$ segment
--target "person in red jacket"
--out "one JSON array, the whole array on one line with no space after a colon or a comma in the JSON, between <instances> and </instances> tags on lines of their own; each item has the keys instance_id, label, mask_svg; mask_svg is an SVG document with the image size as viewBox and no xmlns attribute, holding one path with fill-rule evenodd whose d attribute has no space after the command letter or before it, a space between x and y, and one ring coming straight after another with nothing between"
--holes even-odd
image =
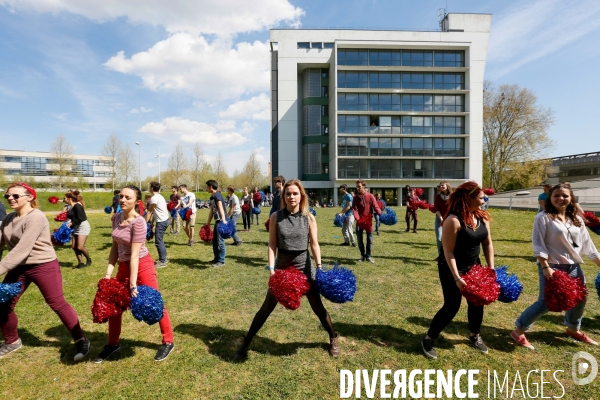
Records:
<instances>
[{"instance_id":1,"label":"person in red jacket","mask_svg":"<svg viewBox=\"0 0 600 400\"><path fill-rule=\"evenodd\" d=\"M407 189L406 207L407 207L405 218L407 226L406 232L410 232L410 220L412 216L413 222L413 233L417 233L418 216L417 213L418 206L420 199L415 193L414 189L407 185L406 189Z\"/></svg>"},{"instance_id":2,"label":"person in red jacket","mask_svg":"<svg viewBox=\"0 0 600 400\"><path fill-rule=\"evenodd\" d=\"M356 231L358 242L358 246L361 253L361 259L358 261L368 261L374 264L374 261L371 256L373 238L372 231L372 222L373 214L381 215L381 210L374 196L367 192L365 183L362 179L356 180L356 194L353 199L352 204L352 208L354 217L357 222ZM363 239L363 231L366 231L367 241L365 250ZM366 228L361 222L368 220Z\"/></svg>"}]
</instances>

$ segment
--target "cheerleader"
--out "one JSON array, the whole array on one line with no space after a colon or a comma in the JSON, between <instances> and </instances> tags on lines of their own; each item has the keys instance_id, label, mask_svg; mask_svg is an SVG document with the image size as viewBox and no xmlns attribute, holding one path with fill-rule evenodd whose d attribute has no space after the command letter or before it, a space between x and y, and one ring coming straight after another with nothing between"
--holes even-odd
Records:
<instances>
[{"instance_id":1,"label":"cheerleader","mask_svg":"<svg viewBox=\"0 0 600 400\"><path fill-rule=\"evenodd\" d=\"M91 231L91 227L87 219L83 203L83 197L76 191L65 195L66 200L71 207L67 214L68 222L69 227L73 228L72 241L72 248L78 261L76 268L82 268L90 266L92 264L92 260L87 249L85 247L86 240ZM83 256L87 259L84 265L83 261Z\"/></svg>"},{"instance_id":2,"label":"cheerleader","mask_svg":"<svg viewBox=\"0 0 600 400\"><path fill-rule=\"evenodd\" d=\"M295 178L285 183L283 190L282 208L270 217L268 256L268 269L271 275L275 274L275 269L296 268L305 274L311 284L311 288L306 295L313 311L318 317L322 325L329 335L330 341L329 354L333 357L339 356L338 334L334 332L331 319L322 302L319 292L315 283L316 271L311 262L308 250L309 244L318 269L321 268L321 255L317 237L317 226L315 218L308 211L308 198L301 182ZM234 355L234 359L239 361L247 357L247 352L251 342L256 334L261 328L277 305L277 300L268 290L262 306L255 316L242 344Z\"/></svg>"},{"instance_id":3,"label":"cheerleader","mask_svg":"<svg viewBox=\"0 0 600 400\"><path fill-rule=\"evenodd\" d=\"M410 232L410 221L412 216L413 224L413 233L417 233L418 216L417 213L418 204L420 200L418 196L416 196L414 189L407 185L406 188L407 192L406 205L407 209L406 210L405 219L407 226L405 232Z\"/></svg>"},{"instance_id":4,"label":"cheerleader","mask_svg":"<svg viewBox=\"0 0 600 400\"><path fill-rule=\"evenodd\" d=\"M444 216L447 212L447 202L452 191L450 186L447 181L441 181L438 187L439 191L434 198L435 218L434 226L436 238L436 242L438 251L438 255L442 254L442 225Z\"/></svg>"}]
</instances>

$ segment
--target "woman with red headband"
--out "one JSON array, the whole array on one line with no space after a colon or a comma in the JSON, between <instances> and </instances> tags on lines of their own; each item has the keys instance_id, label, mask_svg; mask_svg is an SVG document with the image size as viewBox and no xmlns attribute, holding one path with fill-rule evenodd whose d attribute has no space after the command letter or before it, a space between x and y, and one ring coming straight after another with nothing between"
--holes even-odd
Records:
<instances>
[{"instance_id":1,"label":"woman with red headband","mask_svg":"<svg viewBox=\"0 0 600 400\"><path fill-rule=\"evenodd\" d=\"M461 291L466 284L462 277L476 264L480 264L480 247L481 245L489 268L494 268L494 256L489 224L491 218L488 212L479 208L485 203L483 190L475 182L469 181L462 184L450 195L447 206L448 211L444 218L442 237L443 252L438 259L438 270L444 298L444 305L433 318L428 333L422 341L422 346L424 353L428 358L437 359L434 342L442 331L453 319L460 309L462 297ZM471 345L481 352L487 354L488 350L481 338L480 331L483 319L483 306L478 306L468 303L468 322Z\"/></svg>"},{"instance_id":2,"label":"woman with red headband","mask_svg":"<svg viewBox=\"0 0 600 400\"><path fill-rule=\"evenodd\" d=\"M7 273L2 283L21 283L22 292L7 303L0 303L0 327L5 341L0 348L0 358L22 347L17 328L18 322L14 309L21 296L31 283L36 284L48 305L59 317L75 341L76 352L74 360L79 362L89 354L90 342L84 336L77 314L64 298L62 278L57 257L50 239L49 223L45 215L37 208L37 196L35 190L23 181L9 186L4 195L9 205L14 211L5 218L0 230L0 257L6 244L9 251L8 255L0 260L0 275Z\"/></svg>"}]
</instances>

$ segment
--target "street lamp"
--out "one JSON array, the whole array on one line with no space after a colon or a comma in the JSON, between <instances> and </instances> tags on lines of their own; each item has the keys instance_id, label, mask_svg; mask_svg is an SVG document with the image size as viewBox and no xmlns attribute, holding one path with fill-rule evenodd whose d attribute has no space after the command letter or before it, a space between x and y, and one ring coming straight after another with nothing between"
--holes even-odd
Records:
<instances>
[{"instance_id":1,"label":"street lamp","mask_svg":"<svg viewBox=\"0 0 600 400\"><path fill-rule=\"evenodd\" d=\"M139 186L140 190L142 190L141 186L141 146L140 142L135 142L135 143L138 147L138 159L139 177Z\"/></svg>"},{"instance_id":2,"label":"street lamp","mask_svg":"<svg viewBox=\"0 0 600 400\"><path fill-rule=\"evenodd\" d=\"M160 150L158 147L158 154L153 158L157 158L158 160L158 182L160 185L161 180L160 179Z\"/></svg>"}]
</instances>

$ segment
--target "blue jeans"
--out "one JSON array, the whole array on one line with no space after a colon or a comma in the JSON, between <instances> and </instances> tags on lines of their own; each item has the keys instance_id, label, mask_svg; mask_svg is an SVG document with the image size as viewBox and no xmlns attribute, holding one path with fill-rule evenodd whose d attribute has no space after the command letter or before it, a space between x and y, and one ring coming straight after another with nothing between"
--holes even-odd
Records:
<instances>
[{"instance_id":1,"label":"blue jeans","mask_svg":"<svg viewBox=\"0 0 600 400\"><path fill-rule=\"evenodd\" d=\"M434 227L438 252L438 254L443 254L442 251L442 224L439 217L436 214L435 218Z\"/></svg>"},{"instance_id":2,"label":"blue jeans","mask_svg":"<svg viewBox=\"0 0 600 400\"><path fill-rule=\"evenodd\" d=\"M529 330L535 321L548 312L547 306L544 300L545 277L544 277L542 268L538 263L538 270L540 287L538 300L526 309L516 321L515 326L519 329L525 331ZM573 330L580 330L586 299L583 300L572 309L565 312L564 324L569 328ZM579 264L561 264L559 265L549 265L555 270L560 270L568 273L572 277L581 277L585 283L585 278Z\"/></svg>"},{"instance_id":3,"label":"blue jeans","mask_svg":"<svg viewBox=\"0 0 600 400\"><path fill-rule=\"evenodd\" d=\"M166 248L164 241L164 235L169 224L169 220L164 221L156 223L155 232L155 245L157 249L159 256L159 262L166 262L167 258Z\"/></svg>"},{"instance_id":4,"label":"blue jeans","mask_svg":"<svg viewBox=\"0 0 600 400\"><path fill-rule=\"evenodd\" d=\"M238 214L232 214L230 218L232 224L236 225L238 221L242 214L240 213ZM239 237L236 228L236 232L233 236L234 243L241 243L241 239Z\"/></svg>"},{"instance_id":5,"label":"blue jeans","mask_svg":"<svg viewBox=\"0 0 600 400\"><path fill-rule=\"evenodd\" d=\"M373 215L375 216L376 225L375 227L376 233L379 233L380 225L380 216L377 214Z\"/></svg>"},{"instance_id":6,"label":"blue jeans","mask_svg":"<svg viewBox=\"0 0 600 400\"><path fill-rule=\"evenodd\" d=\"M256 219L256 225L259 225L259 214L251 214L251 222L255 221L254 220L254 216Z\"/></svg>"},{"instance_id":7,"label":"blue jeans","mask_svg":"<svg viewBox=\"0 0 600 400\"><path fill-rule=\"evenodd\" d=\"M213 232L213 238L212 242L213 248L214 259L216 262L225 263L226 251L226 247L225 242L218 232L218 226L221 221L215 221Z\"/></svg>"},{"instance_id":8,"label":"blue jeans","mask_svg":"<svg viewBox=\"0 0 600 400\"><path fill-rule=\"evenodd\" d=\"M358 244L359 249L363 258L367 257L371 257L372 246L373 236L372 232L366 232L366 252L365 247L363 241L363 232L364 230L360 228L357 223L356 232Z\"/></svg>"}]
</instances>

